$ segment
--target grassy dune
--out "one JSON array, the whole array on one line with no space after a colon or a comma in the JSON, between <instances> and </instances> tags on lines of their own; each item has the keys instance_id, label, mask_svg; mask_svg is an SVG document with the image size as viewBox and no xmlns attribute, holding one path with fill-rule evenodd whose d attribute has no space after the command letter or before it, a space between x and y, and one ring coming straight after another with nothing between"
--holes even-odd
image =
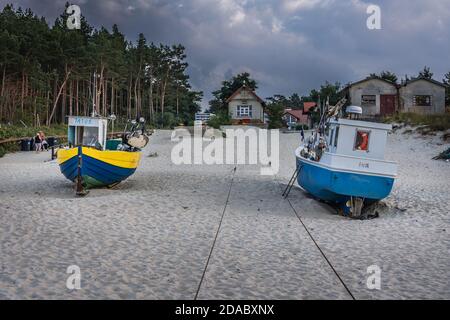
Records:
<instances>
[{"instance_id":1,"label":"grassy dune","mask_svg":"<svg viewBox=\"0 0 450 320\"><path fill-rule=\"evenodd\" d=\"M450 113L442 114L424 115L412 113L400 113L400 114L390 117L385 120L388 122L397 122L406 124L414 127L417 126L426 126L427 131L445 131L450 129Z\"/></svg>"}]
</instances>

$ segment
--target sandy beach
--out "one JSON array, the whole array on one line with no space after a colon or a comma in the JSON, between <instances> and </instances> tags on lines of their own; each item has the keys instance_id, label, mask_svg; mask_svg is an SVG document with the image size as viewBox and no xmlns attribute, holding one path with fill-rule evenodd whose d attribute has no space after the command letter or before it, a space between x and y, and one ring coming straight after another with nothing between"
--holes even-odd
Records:
<instances>
[{"instance_id":1,"label":"sandy beach","mask_svg":"<svg viewBox=\"0 0 450 320\"><path fill-rule=\"evenodd\" d=\"M157 131L144 151L141 165L131 178L114 188L91 190L87 197L76 197L71 183L63 177L56 162L49 160L51 154L34 152L9 154L0 159L0 299L353 299L450 299L450 223L449 202L450 163L430 159L450 146L439 137L424 137L399 131L389 135L387 158L399 162L399 176L391 195L377 207L380 218L366 221L356 221L337 215L334 209L313 199L296 185L286 201L280 196L295 167L294 151L300 142L298 134L280 134L280 173L275 176L260 176L259 166L231 165L174 165L171 161L171 131ZM381 290L369 290L366 285L367 267L377 264L381 269ZM81 290L70 290L66 288L67 268L72 264L81 268ZM147 156L156 152L156 157Z\"/></svg>"}]
</instances>

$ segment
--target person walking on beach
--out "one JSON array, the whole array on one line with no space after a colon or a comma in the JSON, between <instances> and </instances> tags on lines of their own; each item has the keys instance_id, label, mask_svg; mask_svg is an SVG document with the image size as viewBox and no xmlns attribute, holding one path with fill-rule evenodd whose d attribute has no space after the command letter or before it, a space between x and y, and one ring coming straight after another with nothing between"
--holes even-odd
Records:
<instances>
[{"instance_id":1,"label":"person walking on beach","mask_svg":"<svg viewBox=\"0 0 450 320\"><path fill-rule=\"evenodd\" d=\"M303 128L303 127L302 125L300 130L301 138L301 142L304 142L305 136Z\"/></svg>"},{"instance_id":2,"label":"person walking on beach","mask_svg":"<svg viewBox=\"0 0 450 320\"><path fill-rule=\"evenodd\" d=\"M39 153L41 151L42 147L42 142L40 133L38 132L35 137L34 140L35 145L35 149L36 153Z\"/></svg>"}]
</instances>

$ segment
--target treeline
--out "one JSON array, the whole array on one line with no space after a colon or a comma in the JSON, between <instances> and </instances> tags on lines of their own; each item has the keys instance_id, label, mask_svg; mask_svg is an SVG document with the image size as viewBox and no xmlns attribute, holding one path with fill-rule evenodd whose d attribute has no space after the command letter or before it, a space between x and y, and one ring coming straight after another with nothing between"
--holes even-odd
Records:
<instances>
[{"instance_id":1,"label":"treeline","mask_svg":"<svg viewBox=\"0 0 450 320\"><path fill-rule=\"evenodd\" d=\"M171 126L181 122L186 123L193 120L195 112L199 111L202 92L193 91L189 83L189 78L186 72L187 67L185 49L182 45L157 45L147 42L143 34L139 34L137 43L128 42L115 24L110 31L103 27L96 29L89 25L85 18L81 16L81 29L68 30L66 23L69 15L64 12L50 28L45 18L36 16L30 9L24 10L8 5L0 12L0 77L1 81L0 104L0 123L15 123L22 121L32 126L49 125L55 123L64 123L67 115L91 115L94 109L96 114L104 116L114 114L120 119L128 119L143 116L156 126Z\"/></svg>"}]
</instances>

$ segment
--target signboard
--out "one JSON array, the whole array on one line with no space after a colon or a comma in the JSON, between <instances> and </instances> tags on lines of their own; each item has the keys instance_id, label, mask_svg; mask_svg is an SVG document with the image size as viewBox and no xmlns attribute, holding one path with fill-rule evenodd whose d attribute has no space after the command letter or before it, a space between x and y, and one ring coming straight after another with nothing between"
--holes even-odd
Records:
<instances>
[{"instance_id":1,"label":"signboard","mask_svg":"<svg viewBox=\"0 0 450 320\"><path fill-rule=\"evenodd\" d=\"M69 126L75 126L94 127L99 127L99 122L103 119L88 117L69 117Z\"/></svg>"}]
</instances>

